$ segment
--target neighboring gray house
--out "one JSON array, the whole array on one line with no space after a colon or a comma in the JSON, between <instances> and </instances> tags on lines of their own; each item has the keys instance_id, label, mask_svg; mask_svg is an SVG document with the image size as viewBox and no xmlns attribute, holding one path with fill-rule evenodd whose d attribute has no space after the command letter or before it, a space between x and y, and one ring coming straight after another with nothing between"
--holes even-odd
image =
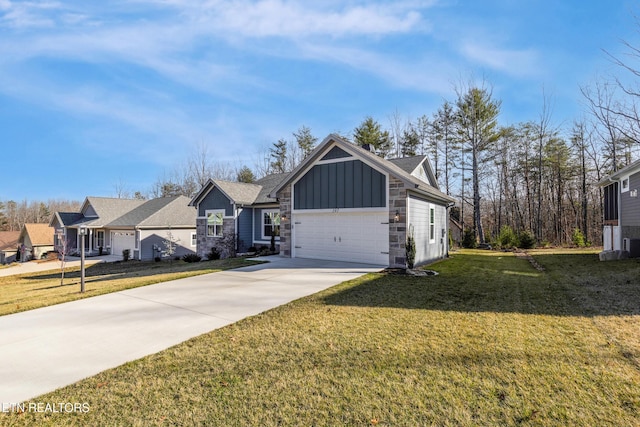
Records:
<instances>
[{"instance_id":1,"label":"neighboring gray house","mask_svg":"<svg viewBox=\"0 0 640 427\"><path fill-rule=\"evenodd\" d=\"M189 199L183 196L175 196L148 200L93 197L86 198L79 212L55 212L50 224L55 230L55 244L58 249L64 240L72 248L81 248L81 238L78 232L80 227L86 227L85 249L89 254L110 253L114 255L122 255L124 249L129 249L132 259L148 260L165 255L165 242L171 239L176 243L175 257L190 253L195 253L196 245L196 210L188 206Z\"/></svg>"},{"instance_id":2,"label":"neighboring gray house","mask_svg":"<svg viewBox=\"0 0 640 427\"><path fill-rule=\"evenodd\" d=\"M267 177L253 184L232 183L221 181L209 181L190 203L198 209L198 253L202 255L233 231L237 232L241 247L268 243L271 233L275 234L281 256L358 262L404 268L406 263L405 244L409 232L413 232L416 242L416 266L448 256L448 208L454 204L454 199L439 191L435 177L426 156L387 160L331 134L291 173Z\"/></svg>"},{"instance_id":3,"label":"neighboring gray house","mask_svg":"<svg viewBox=\"0 0 640 427\"><path fill-rule=\"evenodd\" d=\"M602 179L598 184L603 187L604 199L603 246L605 251L625 251L630 252L631 256L640 257L640 219L640 199L637 194L640 187L640 160L639 160Z\"/></svg>"},{"instance_id":4,"label":"neighboring gray house","mask_svg":"<svg viewBox=\"0 0 640 427\"><path fill-rule=\"evenodd\" d=\"M250 184L220 180L209 180L191 200L190 205L195 207L197 212L197 253L204 258L214 247L225 256L229 256L227 244L235 245L234 251L245 252L251 247L259 248L263 246L270 246L272 234L278 247L280 236L280 220L279 205L276 199L269 197L269 193L289 174L272 174ZM230 235L236 238L230 242L226 239Z\"/></svg>"}]
</instances>

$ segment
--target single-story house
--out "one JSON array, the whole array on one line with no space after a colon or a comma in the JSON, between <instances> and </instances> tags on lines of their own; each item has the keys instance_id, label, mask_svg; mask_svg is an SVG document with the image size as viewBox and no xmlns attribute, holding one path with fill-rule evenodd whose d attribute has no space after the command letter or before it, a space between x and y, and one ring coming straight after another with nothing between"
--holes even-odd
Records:
<instances>
[{"instance_id":1,"label":"single-story house","mask_svg":"<svg viewBox=\"0 0 640 427\"><path fill-rule=\"evenodd\" d=\"M640 257L640 199L637 194L640 187L640 160L617 171L602 179L599 184L603 189L604 199L603 246L605 251L618 251L627 252L633 257Z\"/></svg>"},{"instance_id":2,"label":"single-story house","mask_svg":"<svg viewBox=\"0 0 640 427\"><path fill-rule=\"evenodd\" d=\"M182 196L174 196L147 200L95 197L86 197L79 212L55 212L50 224L55 230L55 244L59 251L66 242L68 254L82 247L80 230L85 229L85 252L91 255L102 254L122 255L124 250L129 250L131 259L148 260L167 255L167 243L171 241L175 247L174 257L196 252L196 210L188 206L189 198Z\"/></svg>"},{"instance_id":3,"label":"single-story house","mask_svg":"<svg viewBox=\"0 0 640 427\"><path fill-rule=\"evenodd\" d=\"M209 180L193 198L190 202L190 206L195 206L197 213L197 254L204 257L210 252L212 248L216 248L223 256L229 256L233 252L247 252L251 247L258 248L271 245L272 235L277 248L280 237L280 219L279 202L268 194L289 174L271 174L250 184L220 180ZM225 239L225 236L231 236L231 240Z\"/></svg>"},{"instance_id":4,"label":"single-story house","mask_svg":"<svg viewBox=\"0 0 640 427\"><path fill-rule=\"evenodd\" d=\"M253 184L231 183L211 180L190 202L198 210L198 253L203 254L222 241L226 234L235 232L240 240L254 244L267 242L274 233L282 256L359 262L396 267L406 267L405 244L409 233L413 234L416 244L416 266L448 256L448 208L454 205L453 198L439 191L436 179L426 155L388 160L382 158L335 135L328 135L295 170L285 175L269 176Z\"/></svg>"},{"instance_id":5,"label":"single-story house","mask_svg":"<svg viewBox=\"0 0 640 427\"><path fill-rule=\"evenodd\" d=\"M16 255L19 245L19 241L20 231L0 231L0 264L4 264L11 263L16 261Z\"/></svg>"},{"instance_id":6,"label":"single-story house","mask_svg":"<svg viewBox=\"0 0 640 427\"><path fill-rule=\"evenodd\" d=\"M33 259L39 259L46 255L46 253L54 250L54 229L47 224L37 223L28 223L23 225L22 229L19 236L18 242L20 249L20 261L27 261Z\"/></svg>"}]
</instances>

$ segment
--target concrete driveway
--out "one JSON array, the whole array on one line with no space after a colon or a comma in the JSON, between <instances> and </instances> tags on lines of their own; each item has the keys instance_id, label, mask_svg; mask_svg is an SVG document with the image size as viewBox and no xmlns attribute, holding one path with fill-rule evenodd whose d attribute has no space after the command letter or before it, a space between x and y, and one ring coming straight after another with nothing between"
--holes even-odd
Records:
<instances>
[{"instance_id":1,"label":"concrete driveway","mask_svg":"<svg viewBox=\"0 0 640 427\"><path fill-rule=\"evenodd\" d=\"M383 267L327 261L269 257L267 264L182 279L0 317L0 404L20 403L105 370L159 351L194 337L291 301L314 293L369 272L378 271Z\"/></svg>"}]
</instances>

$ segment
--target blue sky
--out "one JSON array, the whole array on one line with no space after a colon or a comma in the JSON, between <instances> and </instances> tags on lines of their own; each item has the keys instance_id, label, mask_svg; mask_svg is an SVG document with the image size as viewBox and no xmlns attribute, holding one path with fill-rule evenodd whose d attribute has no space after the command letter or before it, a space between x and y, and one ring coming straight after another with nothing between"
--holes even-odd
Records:
<instances>
[{"instance_id":1,"label":"blue sky","mask_svg":"<svg viewBox=\"0 0 640 427\"><path fill-rule=\"evenodd\" d=\"M148 191L158 177L173 170L202 144L206 144L215 161L253 166L260 151L306 124L320 140L333 131L348 134L369 114L387 127L393 113L407 120L434 113L445 99L455 101L455 87L472 79L492 84L494 97L502 101L500 121L503 125L539 118L543 102L543 91L552 98L552 120L556 125L568 124L585 113L579 87L616 70L602 50L621 55L625 51L621 39L640 46L640 38L634 17L640 8L632 1L487 0L307 1L267 0L124 0L100 2L81 0L0 0L0 138L3 155L0 161L0 200L84 199L87 195L114 197L118 184L130 191Z\"/></svg>"}]
</instances>

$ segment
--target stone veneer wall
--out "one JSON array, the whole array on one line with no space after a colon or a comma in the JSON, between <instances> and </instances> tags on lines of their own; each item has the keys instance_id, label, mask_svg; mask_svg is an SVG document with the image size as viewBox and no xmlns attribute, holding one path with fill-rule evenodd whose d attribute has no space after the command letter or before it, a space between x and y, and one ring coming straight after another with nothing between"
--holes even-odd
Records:
<instances>
[{"instance_id":1,"label":"stone veneer wall","mask_svg":"<svg viewBox=\"0 0 640 427\"><path fill-rule=\"evenodd\" d=\"M280 205L281 224L280 229L280 238L279 243L281 256L290 257L292 256L291 240L292 230L291 218L292 218L291 212L292 208L291 201L291 193L292 185L288 185L277 194Z\"/></svg>"},{"instance_id":2,"label":"stone veneer wall","mask_svg":"<svg viewBox=\"0 0 640 427\"><path fill-rule=\"evenodd\" d=\"M206 259L212 248L216 247L218 251L222 254L222 257L228 257L229 255L223 245L223 237L215 237L207 236L207 218L198 218L196 221L197 243L197 254L203 258ZM235 232L235 219L231 218L223 218L223 236L227 235Z\"/></svg>"},{"instance_id":3,"label":"stone veneer wall","mask_svg":"<svg viewBox=\"0 0 640 427\"><path fill-rule=\"evenodd\" d=\"M405 245L406 241L407 197L406 189L403 182L396 178L390 175L389 180L389 267L402 268L406 267L406 250ZM399 222L395 221L396 210L399 212Z\"/></svg>"}]
</instances>

